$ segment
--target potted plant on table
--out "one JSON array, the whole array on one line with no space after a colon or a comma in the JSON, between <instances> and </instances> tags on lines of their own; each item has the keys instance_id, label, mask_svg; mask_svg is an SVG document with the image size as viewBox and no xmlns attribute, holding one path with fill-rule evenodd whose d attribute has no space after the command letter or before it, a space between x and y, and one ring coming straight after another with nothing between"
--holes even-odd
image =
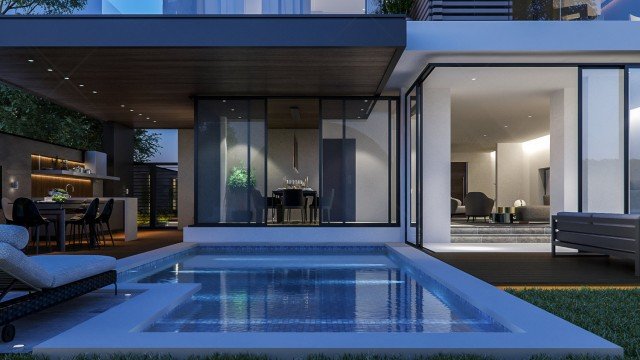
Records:
<instances>
[{"instance_id":1,"label":"potted plant on table","mask_svg":"<svg viewBox=\"0 0 640 360\"><path fill-rule=\"evenodd\" d=\"M254 190L256 183L255 171L250 172L243 166L234 166L231 170L227 178L226 210L227 214L227 220L230 222L250 222L252 217L252 212L250 208L250 201L251 191Z\"/></svg>"}]
</instances>

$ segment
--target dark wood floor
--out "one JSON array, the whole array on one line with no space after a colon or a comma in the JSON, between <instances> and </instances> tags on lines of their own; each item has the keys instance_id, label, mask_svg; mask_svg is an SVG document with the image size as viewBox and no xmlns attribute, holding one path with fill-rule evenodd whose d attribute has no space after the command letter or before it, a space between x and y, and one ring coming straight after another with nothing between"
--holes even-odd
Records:
<instances>
[{"instance_id":1,"label":"dark wood floor","mask_svg":"<svg viewBox=\"0 0 640 360\"><path fill-rule=\"evenodd\" d=\"M543 253L429 253L433 256L472 275L492 284L500 286L508 286L547 285L551 286L570 285L640 285L640 278L634 276L634 266L633 261L601 256L583 255L573 255L553 257L549 254Z\"/></svg>"},{"instance_id":2,"label":"dark wood floor","mask_svg":"<svg viewBox=\"0 0 640 360\"><path fill-rule=\"evenodd\" d=\"M634 276L634 266L632 261L601 256L581 255L565 255L553 258L550 254L542 253L429 253L433 256L487 282L499 286L565 286L598 285L609 286L613 285L624 286L629 285L640 286L640 278ZM140 230L138 240L127 242L123 242L123 234L116 234L116 246L109 244L98 249L88 251L86 243L81 247L68 246L68 254L95 254L112 256L119 259L177 243L182 242L182 232L177 230Z\"/></svg>"},{"instance_id":3,"label":"dark wood floor","mask_svg":"<svg viewBox=\"0 0 640 360\"><path fill-rule=\"evenodd\" d=\"M64 254L80 254L103 255L111 256L118 259L134 255L159 248L182 242L182 231L172 229L168 230L160 229L162 230L139 230L137 240L125 242L123 233L118 233L114 234L115 246L112 246L109 240L106 246L102 246L98 249L88 250L86 242L81 246L75 245L67 245L67 250ZM41 241L41 253L47 253L46 249ZM28 249L28 254L33 254L33 249ZM62 254L62 253L53 252L52 254Z\"/></svg>"}]
</instances>

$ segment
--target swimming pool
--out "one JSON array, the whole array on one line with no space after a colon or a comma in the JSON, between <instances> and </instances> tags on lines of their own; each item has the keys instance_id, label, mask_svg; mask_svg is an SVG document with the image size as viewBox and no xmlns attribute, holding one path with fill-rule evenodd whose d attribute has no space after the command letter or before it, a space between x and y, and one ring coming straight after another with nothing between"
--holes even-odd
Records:
<instances>
[{"instance_id":1,"label":"swimming pool","mask_svg":"<svg viewBox=\"0 0 640 360\"><path fill-rule=\"evenodd\" d=\"M55 358L70 357L81 353L160 354L183 358L221 353L236 354L254 353L279 358L291 358L319 354L338 356L348 353L361 354L420 356L450 353L515 358L522 358L540 354L558 357L574 354L602 356L622 356L621 348L403 243L368 244L312 243L222 243L213 244L181 243L118 261L119 291L137 294L129 300L33 348L34 353Z\"/></svg>"},{"instance_id":2,"label":"swimming pool","mask_svg":"<svg viewBox=\"0 0 640 360\"><path fill-rule=\"evenodd\" d=\"M202 248L175 260L162 269L139 279L138 283L200 283L202 288L186 302L144 330L150 332L427 332L436 333L459 332L506 332L506 328L431 278L402 262L398 257L390 255L384 246L358 249L348 248L332 252L307 247L267 248Z\"/></svg>"}]
</instances>

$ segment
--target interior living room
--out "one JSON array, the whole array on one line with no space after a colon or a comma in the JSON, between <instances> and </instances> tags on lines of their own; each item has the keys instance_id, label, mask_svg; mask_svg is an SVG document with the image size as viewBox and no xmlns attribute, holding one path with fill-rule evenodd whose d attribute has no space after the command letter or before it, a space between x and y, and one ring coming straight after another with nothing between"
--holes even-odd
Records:
<instances>
[{"instance_id":1,"label":"interior living room","mask_svg":"<svg viewBox=\"0 0 640 360\"><path fill-rule=\"evenodd\" d=\"M572 68L443 68L435 70L428 80L431 86L447 83L451 90L451 243L548 243L550 238L551 178L553 172L550 153L552 131L551 118L562 109L552 109L554 94L567 88L575 88L576 69Z\"/></svg>"}]
</instances>

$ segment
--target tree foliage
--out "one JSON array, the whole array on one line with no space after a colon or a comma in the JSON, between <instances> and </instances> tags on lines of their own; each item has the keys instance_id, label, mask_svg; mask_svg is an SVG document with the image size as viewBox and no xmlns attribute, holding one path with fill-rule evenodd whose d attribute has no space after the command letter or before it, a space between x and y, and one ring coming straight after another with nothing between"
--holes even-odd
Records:
<instances>
[{"instance_id":1,"label":"tree foliage","mask_svg":"<svg viewBox=\"0 0 640 360\"><path fill-rule=\"evenodd\" d=\"M413 5L414 0L378 0L378 8L377 12L381 14L403 14L407 15L410 11Z\"/></svg>"},{"instance_id":2,"label":"tree foliage","mask_svg":"<svg viewBox=\"0 0 640 360\"><path fill-rule=\"evenodd\" d=\"M160 143L161 135L157 133L144 129L135 129L134 142L134 162L148 162L162 147Z\"/></svg>"},{"instance_id":3,"label":"tree foliage","mask_svg":"<svg viewBox=\"0 0 640 360\"><path fill-rule=\"evenodd\" d=\"M5 85L0 83L0 131L24 136L65 146L88 150L102 150L102 125L100 121L90 118L83 114L60 106L45 99Z\"/></svg>"},{"instance_id":4,"label":"tree foliage","mask_svg":"<svg viewBox=\"0 0 640 360\"><path fill-rule=\"evenodd\" d=\"M82 9L86 6L87 0L0 0L0 15L14 14L19 15L25 15L37 13L40 14L69 14Z\"/></svg>"}]
</instances>

